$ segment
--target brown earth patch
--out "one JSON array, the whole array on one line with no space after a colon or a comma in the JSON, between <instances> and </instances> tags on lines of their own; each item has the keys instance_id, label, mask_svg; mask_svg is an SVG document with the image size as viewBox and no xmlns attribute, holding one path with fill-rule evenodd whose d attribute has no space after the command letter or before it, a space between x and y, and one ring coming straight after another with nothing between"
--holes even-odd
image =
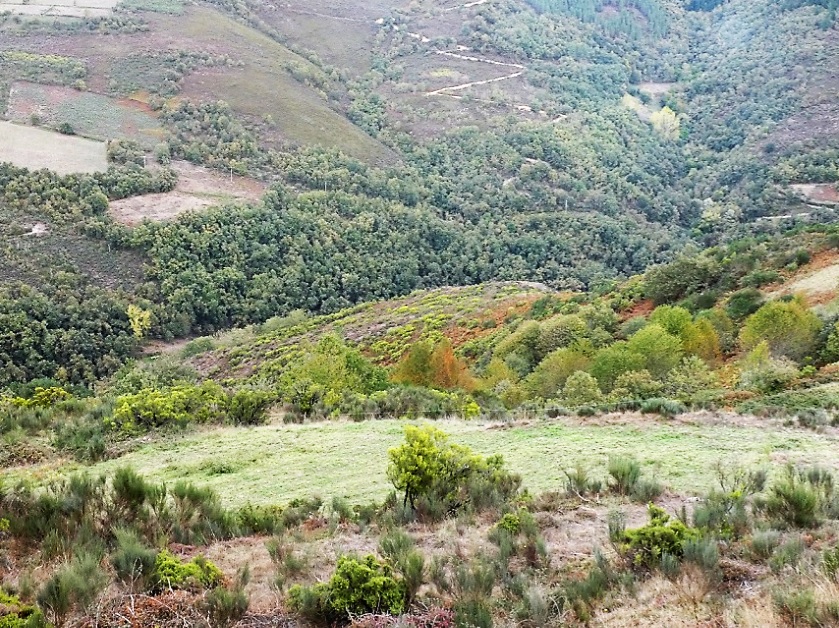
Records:
<instances>
[{"instance_id":1,"label":"brown earth patch","mask_svg":"<svg viewBox=\"0 0 839 628\"><path fill-rule=\"evenodd\" d=\"M507 318L525 314L540 297L535 294L522 299L518 299L512 304L507 302L499 304L496 308L481 314L480 318L485 322L493 321L493 327L468 327L459 323L450 327L444 331L445 336L451 341L453 347L457 348L470 341L485 337L495 332L502 326Z\"/></svg>"},{"instance_id":2,"label":"brown earth patch","mask_svg":"<svg viewBox=\"0 0 839 628\"><path fill-rule=\"evenodd\" d=\"M833 182L828 184L794 184L789 186L794 192L806 200L812 203L833 205L834 204L839 204L839 186Z\"/></svg>"},{"instance_id":3,"label":"brown earth patch","mask_svg":"<svg viewBox=\"0 0 839 628\"><path fill-rule=\"evenodd\" d=\"M267 185L255 180L238 176L229 176L186 162L177 161L171 165L179 177L176 188L171 192L138 196L111 202L109 206L109 212L117 221L130 226L137 225L145 219L156 221L168 220L186 212L199 211L215 205L239 201L258 202L265 190Z\"/></svg>"},{"instance_id":4,"label":"brown earth patch","mask_svg":"<svg viewBox=\"0 0 839 628\"><path fill-rule=\"evenodd\" d=\"M776 298L788 294L802 293L810 304L815 305L825 303L832 299L839 287L839 252L829 249L820 251L814 254L810 262L796 271L793 275L780 284L774 284L767 293L768 298Z\"/></svg>"},{"instance_id":5,"label":"brown earth patch","mask_svg":"<svg viewBox=\"0 0 839 628\"><path fill-rule=\"evenodd\" d=\"M624 321L638 317L646 317L650 315L655 308L655 304L652 300L648 299L647 300L643 300L636 303L630 308L620 313L621 320Z\"/></svg>"}]
</instances>

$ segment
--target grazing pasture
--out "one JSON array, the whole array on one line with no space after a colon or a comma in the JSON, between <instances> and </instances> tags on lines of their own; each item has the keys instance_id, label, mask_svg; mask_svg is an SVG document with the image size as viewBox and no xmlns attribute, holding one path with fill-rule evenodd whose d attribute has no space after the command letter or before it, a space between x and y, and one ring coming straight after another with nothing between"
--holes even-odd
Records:
<instances>
[{"instance_id":1,"label":"grazing pasture","mask_svg":"<svg viewBox=\"0 0 839 628\"><path fill-rule=\"evenodd\" d=\"M486 455L502 453L510 468L523 475L525 486L535 493L563 488L565 471L580 462L601 476L610 455L630 455L638 458L650 476L657 476L681 495L709 490L715 483L714 463L721 462L768 468L790 462L836 466L837 431L833 429L820 433L773 424L769 430L765 420L731 416L694 415L667 422L639 416L627 415L584 421L570 418L505 425L478 421L446 420L435 423L456 441ZM388 448L398 445L403 439L404 420L381 420L356 423L337 421L299 425L268 425L246 429L235 427L215 428L174 439L168 436L119 458L93 466L92 473L111 473L119 466L131 466L155 481L187 480L215 489L228 505L273 504L318 494L328 499L339 495L354 503L382 499L391 487L386 476Z\"/></svg>"},{"instance_id":2,"label":"grazing pasture","mask_svg":"<svg viewBox=\"0 0 839 628\"><path fill-rule=\"evenodd\" d=\"M82 92L69 87L43 85L22 81L12 84L6 117L14 122L27 123L35 116L43 125L55 128L62 124L70 124L77 134L101 140L118 139L129 139L137 141L148 150L163 140L164 132L159 122L146 105L137 101L115 99L89 92Z\"/></svg>"},{"instance_id":3,"label":"grazing pasture","mask_svg":"<svg viewBox=\"0 0 839 628\"><path fill-rule=\"evenodd\" d=\"M8 0L0 4L0 12L10 12L14 15L29 16L70 17L100 17L109 15L119 0Z\"/></svg>"},{"instance_id":4,"label":"grazing pasture","mask_svg":"<svg viewBox=\"0 0 839 628\"><path fill-rule=\"evenodd\" d=\"M6 121L0 121L0 161L11 162L18 166L34 169L47 168L61 174L98 172L107 170L106 146L103 142L72 136L64 135L35 127L23 126Z\"/></svg>"}]
</instances>

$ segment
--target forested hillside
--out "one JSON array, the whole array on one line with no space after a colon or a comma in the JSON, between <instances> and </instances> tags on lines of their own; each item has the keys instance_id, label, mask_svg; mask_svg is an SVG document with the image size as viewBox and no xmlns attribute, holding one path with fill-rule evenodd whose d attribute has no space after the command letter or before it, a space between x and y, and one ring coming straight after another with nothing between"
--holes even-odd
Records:
<instances>
[{"instance_id":1,"label":"forested hillside","mask_svg":"<svg viewBox=\"0 0 839 628\"><path fill-rule=\"evenodd\" d=\"M3 382L57 374L83 384L117 367L146 337L172 338L265 320L297 308L324 314L367 300L397 296L418 288L508 280L538 281L557 289L594 287L670 259L690 240L701 246L780 227L780 222L833 220L837 159L835 112L836 7L831 2L678 2L674 0L583 2L504 0L453 5L430 2L329 7L290 4L284 13L258 1L184 5L122 3L108 16L44 20L6 17L0 26L0 92L9 120L110 141L110 173L53 177L9 168L3 202L4 305L23 335L7 335L3 350L13 368ZM185 183L169 165L183 160L272 185L262 202L219 199L216 207L179 216ZM170 220L126 227L112 208L116 200L149 193L148 216L162 215L155 203L175 207ZM22 349L45 332L49 348L98 337L112 348L88 348L82 364L71 365L67 351ZM110 322L90 328L68 307L91 291L101 296L90 315ZM55 304L56 320L37 332L31 322L39 318L31 290ZM130 329L128 303L149 315L131 338L112 343ZM284 109L275 109L263 89L281 93ZM210 32L226 34L224 46L213 47Z\"/></svg>"}]
</instances>

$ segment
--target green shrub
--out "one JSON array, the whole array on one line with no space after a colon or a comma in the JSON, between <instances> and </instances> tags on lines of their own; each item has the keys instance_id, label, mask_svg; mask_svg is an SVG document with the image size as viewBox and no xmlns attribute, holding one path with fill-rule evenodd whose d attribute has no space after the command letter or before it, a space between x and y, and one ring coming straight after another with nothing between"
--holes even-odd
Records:
<instances>
[{"instance_id":1,"label":"green shrub","mask_svg":"<svg viewBox=\"0 0 839 628\"><path fill-rule=\"evenodd\" d=\"M645 327L632 336L627 342L627 346L630 351L641 356L644 360L643 367L655 377L662 378L680 362L683 352L682 344L680 339L664 330L660 325L652 324Z\"/></svg>"},{"instance_id":2,"label":"green shrub","mask_svg":"<svg viewBox=\"0 0 839 628\"><path fill-rule=\"evenodd\" d=\"M776 480L770 487L765 505L766 514L780 525L801 528L811 528L818 525L820 496L817 488L791 466L786 469L785 474Z\"/></svg>"},{"instance_id":3,"label":"green shrub","mask_svg":"<svg viewBox=\"0 0 839 628\"><path fill-rule=\"evenodd\" d=\"M619 341L600 350L595 354L593 362L589 371L596 379L603 390L610 391L617 386L618 380L623 374L645 370L645 357L630 349L626 341Z\"/></svg>"},{"instance_id":4,"label":"green shrub","mask_svg":"<svg viewBox=\"0 0 839 628\"><path fill-rule=\"evenodd\" d=\"M15 596L9 595L0 588L0 628L48 628L48 625L40 610L33 606L23 603Z\"/></svg>"},{"instance_id":5,"label":"green shrub","mask_svg":"<svg viewBox=\"0 0 839 628\"><path fill-rule=\"evenodd\" d=\"M56 624L63 625L68 614L74 609L85 610L92 605L106 585L108 580L106 575L101 568L97 556L90 554L79 554L69 563L60 568L43 586L37 596L38 605L49 613Z\"/></svg>"},{"instance_id":6,"label":"green shrub","mask_svg":"<svg viewBox=\"0 0 839 628\"><path fill-rule=\"evenodd\" d=\"M834 548L825 550L822 554L822 567L825 573L833 580L835 580L839 574L839 546Z\"/></svg>"},{"instance_id":7,"label":"green shrub","mask_svg":"<svg viewBox=\"0 0 839 628\"><path fill-rule=\"evenodd\" d=\"M780 546L781 536L777 531L770 530L766 531L756 532L751 539L749 546L751 554L757 559L762 560L768 560L774 554L775 550Z\"/></svg>"},{"instance_id":8,"label":"green shrub","mask_svg":"<svg viewBox=\"0 0 839 628\"><path fill-rule=\"evenodd\" d=\"M582 496L592 493L596 494L601 492L602 488L602 482L596 479L590 478L588 471L580 462L572 469L568 470L564 470L566 477L566 492L573 495Z\"/></svg>"},{"instance_id":9,"label":"green shrub","mask_svg":"<svg viewBox=\"0 0 839 628\"><path fill-rule=\"evenodd\" d=\"M812 590L778 590L773 596L773 602L778 611L788 619L793 626L804 625L818 626L821 625L817 606L814 594Z\"/></svg>"},{"instance_id":10,"label":"green shrub","mask_svg":"<svg viewBox=\"0 0 839 628\"><path fill-rule=\"evenodd\" d=\"M200 337L188 342L180 352L183 358L190 358L213 350L217 346L213 338L207 337Z\"/></svg>"},{"instance_id":11,"label":"green shrub","mask_svg":"<svg viewBox=\"0 0 839 628\"><path fill-rule=\"evenodd\" d=\"M777 548L769 560L769 565L774 573L779 573L784 567L797 565L801 559L805 550L805 546L803 540L799 537L794 537L786 541Z\"/></svg>"},{"instance_id":12,"label":"green shrub","mask_svg":"<svg viewBox=\"0 0 839 628\"><path fill-rule=\"evenodd\" d=\"M258 425L266 422L268 409L274 401L274 396L266 391L259 390L241 389L231 395L227 403L227 412L228 418L234 425Z\"/></svg>"},{"instance_id":13,"label":"green shrub","mask_svg":"<svg viewBox=\"0 0 839 628\"><path fill-rule=\"evenodd\" d=\"M714 580L718 579L720 575L719 566L719 550L717 542L713 539L705 538L687 539L683 544L683 549L682 562L692 564L700 568L702 572L709 576Z\"/></svg>"},{"instance_id":14,"label":"green shrub","mask_svg":"<svg viewBox=\"0 0 839 628\"><path fill-rule=\"evenodd\" d=\"M320 583L310 587L295 585L288 591L288 600L290 608L310 620L321 622L330 622L348 619L352 615L360 615L370 613L382 613L399 614L405 609L406 595L404 583L393 576L389 565L378 561L372 554L360 559L344 556L339 558L335 572L328 583Z\"/></svg>"},{"instance_id":15,"label":"green shrub","mask_svg":"<svg viewBox=\"0 0 839 628\"><path fill-rule=\"evenodd\" d=\"M773 355L787 357L794 360L800 360L813 354L823 323L802 301L795 299L788 302L774 301L764 305L747 319L740 333L740 341L745 350L752 350L762 342L766 342Z\"/></svg>"},{"instance_id":16,"label":"green shrub","mask_svg":"<svg viewBox=\"0 0 839 628\"><path fill-rule=\"evenodd\" d=\"M734 293L730 296L726 305L726 312L732 319L741 320L757 311L763 304L765 299L762 292L754 288L745 288Z\"/></svg>"},{"instance_id":17,"label":"green shrub","mask_svg":"<svg viewBox=\"0 0 839 628\"><path fill-rule=\"evenodd\" d=\"M245 588L250 578L250 572L246 565L237 575L232 587L219 586L207 592L202 602L204 613L209 620L209 625L215 628L228 628L241 620L248 611L249 601Z\"/></svg>"},{"instance_id":18,"label":"green shrub","mask_svg":"<svg viewBox=\"0 0 839 628\"><path fill-rule=\"evenodd\" d=\"M742 285L751 288L759 288L765 285L779 281L782 277L776 270L756 270L745 276L741 281Z\"/></svg>"},{"instance_id":19,"label":"green shrub","mask_svg":"<svg viewBox=\"0 0 839 628\"><path fill-rule=\"evenodd\" d=\"M641 468L639 463L632 458L624 456L610 456L607 469L608 473L611 477L609 484L611 489L615 492L621 495L630 495L635 488L641 475Z\"/></svg>"},{"instance_id":20,"label":"green shrub","mask_svg":"<svg viewBox=\"0 0 839 628\"><path fill-rule=\"evenodd\" d=\"M213 588L221 584L223 576L222 572L211 562L199 556L188 562L183 562L167 550L163 550L155 557L153 576L155 590L172 589Z\"/></svg>"},{"instance_id":21,"label":"green shrub","mask_svg":"<svg viewBox=\"0 0 839 628\"><path fill-rule=\"evenodd\" d=\"M505 513L502 517L495 525L496 528L514 536L518 534L521 528L521 521L519 515L512 513Z\"/></svg>"},{"instance_id":22,"label":"green shrub","mask_svg":"<svg viewBox=\"0 0 839 628\"><path fill-rule=\"evenodd\" d=\"M278 590L282 590L290 578L294 578L304 574L309 570L308 557L296 551L294 543L287 540L285 536L279 535L266 541L266 548L275 568L275 585Z\"/></svg>"},{"instance_id":23,"label":"green shrub","mask_svg":"<svg viewBox=\"0 0 839 628\"><path fill-rule=\"evenodd\" d=\"M590 621L593 610L597 602L604 598L610 589L616 585L629 583L628 579L618 574L599 551L595 551L595 563L583 579L568 579L560 585L555 602L560 609L572 609L579 620L585 622Z\"/></svg>"},{"instance_id":24,"label":"green shrub","mask_svg":"<svg viewBox=\"0 0 839 628\"><path fill-rule=\"evenodd\" d=\"M686 542L700 540L699 530L686 526L681 520L674 520L661 508L651 504L648 509L650 520L648 524L639 528L625 530L618 542L618 549L633 567L651 570L658 567L663 555L668 554L679 559L683 558Z\"/></svg>"},{"instance_id":25,"label":"green shrub","mask_svg":"<svg viewBox=\"0 0 839 628\"><path fill-rule=\"evenodd\" d=\"M175 386L167 390L144 389L135 394L123 395L117 399L113 416L108 422L110 427L127 431L167 426L182 427L194 422L198 423L223 420L226 415L228 397L218 384L206 382L200 386L190 385Z\"/></svg>"},{"instance_id":26,"label":"green shrub","mask_svg":"<svg viewBox=\"0 0 839 628\"><path fill-rule=\"evenodd\" d=\"M694 525L698 528L714 532L728 538L738 538L747 533L750 528L750 522L747 510L746 496L743 492L736 490L727 492L714 490L707 495L702 503L695 507L693 517Z\"/></svg>"},{"instance_id":27,"label":"green shrub","mask_svg":"<svg viewBox=\"0 0 839 628\"><path fill-rule=\"evenodd\" d=\"M425 559L423 555L414 549L415 543L411 537L398 527L387 532L381 539L379 545L379 553L393 566L404 583L406 595L406 603L410 605L425 580Z\"/></svg>"},{"instance_id":28,"label":"green shrub","mask_svg":"<svg viewBox=\"0 0 839 628\"><path fill-rule=\"evenodd\" d=\"M519 490L521 479L505 470L502 456L483 457L472 453L469 448L449 443L445 433L430 426L421 427L405 426L406 443L388 451L390 461L387 473L396 490L403 493L403 508L409 504L416 514L421 510L433 518L453 514L464 507L479 510L492 506L500 506L513 498Z\"/></svg>"},{"instance_id":29,"label":"green shrub","mask_svg":"<svg viewBox=\"0 0 839 628\"><path fill-rule=\"evenodd\" d=\"M454 606L455 613L454 620L454 625L458 628L493 628L492 610L488 601L484 600L469 599L456 602Z\"/></svg>"},{"instance_id":30,"label":"green shrub","mask_svg":"<svg viewBox=\"0 0 839 628\"><path fill-rule=\"evenodd\" d=\"M657 398L644 400L641 406L641 412L647 414L658 414L662 416L671 418L677 415L685 413L687 410L686 406L676 400Z\"/></svg>"},{"instance_id":31,"label":"green shrub","mask_svg":"<svg viewBox=\"0 0 839 628\"><path fill-rule=\"evenodd\" d=\"M641 478L635 483L630 496L636 501L642 503L649 503L659 498L664 491L664 487L657 480L650 478Z\"/></svg>"},{"instance_id":32,"label":"green shrub","mask_svg":"<svg viewBox=\"0 0 839 628\"><path fill-rule=\"evenodd\" d=\"M455 613L455 625L461 628L492 628L493 624L491 604L491 595L498 577L497 572L491 564L482 560L477 560L470 564L462 564L457 567L452 588L455 595L454 609Z\"/></svg>"},{"instance_id":33,"label":"green shrub","mask_svg":"<svg viewBox=\"0 0 839 628\"><path fill-rule=\"evenodd\" d=\"M609 398L615 401L641 400L645 400L657 397L661 393L663 388L663 384L657 380L646 370L630 371L619 375L615 381L614 387Z\"/></svg>"},{"instance_id":34,"label":"green shrub","mask_svg":"<svg viewBox=\"0 0 839 628\"><path fill-rule=\"evenodd\" d=\"M570 407L578 407L599 402L603 400L603 395L595 378L585 371L576 371L568 377L563 388L561 396L561 400Z\"/></svg>"},{"instance_id":35,"label":"green shrub","mask_svg":"<svg viewBox=\"0 0 839 628\"><path fill-rule=\"evenodd\" d=\"M586 370L591 362L590 358L579 352L569 348L563 348L548 354L524 380L524 386L531 396L547 399L557 397L568 379L574 372Z\"/></svg>"},{"instance_id":36,"label":"green shrub","mask_svg":"<svg viewBox=\"0 0 839 628\"><path fill-rule=\"evenodd\" d=\"M157 552L146 547L135 532L130 529L115 529L116 548L109 558L118 580L135 591L145 591L150 585L155 569Z\"/></svg>"},{"instance_id":37,"label":"green shrub","mask_svg":"<svg viewBox=\"0 0 839 628\"><path fill-rule=\"evenodd\" d=\"M787 387L798 375L798 369L794 363L787 359L772 357L768 343L764 341L760 343L749 353L743 359L740 364L740 378L738 383L739 387L748 390L752 390L763 393L772 393L780 391Z\"/></svg>"}]
</instances>

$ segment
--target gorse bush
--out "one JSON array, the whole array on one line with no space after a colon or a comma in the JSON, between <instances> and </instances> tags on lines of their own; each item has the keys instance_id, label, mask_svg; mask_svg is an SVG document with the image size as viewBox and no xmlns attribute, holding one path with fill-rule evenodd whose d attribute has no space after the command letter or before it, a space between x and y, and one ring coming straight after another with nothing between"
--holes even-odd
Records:
<instances>
[{"instance_id":1,"label":"gorse bush","mask_svg":"<svg viewBox=\"0 0 839 628\"><path fill-rule=\"evenodd\" d=\"M200 588L212 588L221 584L223 575L221 571L212 563L201 556L195 558L187 562L183 562L167 550L162 550L155 558L153 573L153 586L155 590Z\"/></svg>"},{"instance_id":2,"label":"gorse bush","mask_svg":"<svg viewBox=\"0 0 839 628\"><path fill-rule=\"evenodd\" d=\"M779 532L773 530L765 531L755 532L750 542L749 547L751 553L757 560L766 560L771 557L780 544L781 540L781 536Z\"/></svg>"},{"instance_id":3,"label":"gorse bush","mask_svg":"<svg viewBox=\"0 0 839 628\"><path fill-rule=\"evenodd\" d=\"M415 549L415 542L408 534L398 529L394 529L387 532L381 539L379 545L379 552L394 568L404 583L406 596L406 604L411 604L425 580L425 557Z\"/></svg>"},{"instance_id":4,"label":"gorse bush","mask_svg":"<svg viewBox=\"0 0 839 628\"><path fill-rule=\"evenodd\" d=\"M429 426L421 427L407 426L405 430L406 442L401 446L390 449L388 453L390 461L387 473L396 490L403 493L403 507L409 505L416 512L421 499L438 515L452 514L465 507L478 510L491 506L497 506L511 500L519 490L521 479L505 470L502 456L491 456L487 458L474 454L468 448L450 443L444 432Z\"/></svg>"},{"instance_id":5,"label":"gorse bush","mask_svg":"<svg viewBox=\"0 0 839 628\"><path fill-rule=\"evenodd\" d=\"M10 595L5 592L0 588L0 628L48 628L48 625L41 611L34 606L22 603L16 596Z\"/></svg>"},{"instance_id":6,"label":"gorse bush","mask_svg":"<svg viewBox=\"0 0 839 628\"><path fill-rule=\"evenodd\" d=\"M608 463L608 473L611 477L609 484L610 488L615 492L621 495L630 495L636 487L641 476L641 468L639 463L635 460L631 458L623 456L610 456Z\"/></svg>"},{"instance_id":7,"label":"gorse bush","mask_svg":"<svg viewBox=\"0 0 839 628\"><path fill-rule=\"evenodd\" d=\"M218 496L211 490L180 481L172 486L149 483L131 469L120 468L109 482L105 475L94 478L81 474L50 482L38 488L22 484L1 488L0 507L8 520L10 534L28 542L56 539L67 545L79 540L96 539L99 544L112 547L118 545L117 531L131 530L148 544L157 544L161 539L183 543L200 544L215 539L227 539L236 535L269 532L279 528L282 517L294 512L293 504L284 510L244 508L240 511L229 511L221 506Z\"/></svg>"},{"instance_id":8,"label":"gorse bush","mask_svg":"<svg viewBox=\"0 0 839 628\"><path fill-rule=\"evenodd\" d=\"M150 588L155 571L157 552L145 546L143 542L135 531L128 529L116 529L114 533L116 538L116 548L110 557L110 561L118 580L134 591L145 591Z\"/></svg>"},{"instance_id":9,"label":"gorse bush","mask_svg":"<svg viewBox=\"0 0 839 628\"><path fill-rule=\"evenodd\" d=\"M822 518L834 518L839 515L837 511L832 474L822 469L815 468L805 469L796 469L792 466L788 466L783 474L770 486L764 507L767 516L779 524L787 527L810 528L818 526Z\"/></svg>"},{"instance_id":10,"label":"gorse bush","mask_svg":"<svg viewBox=\"0 0 839 628\"><path fill-rule=\"evenodd\" d=\"M618 537L617 548L631 566L635 568L651 570L656 569L661 562L663 556L668 555L680 560L684 557L685 545L691 541L698 541L701 537L699 530L689 527L679 520L673 519L662 509L650 504L649 511L650 522L641 528L627 529Z\"/></svg>"},{"instance_id":11,"label":"gorse bush","mask_svg":"<svg viewBox=\"0 0 839 628\"><path fill-rule=\"evenodd\" d=\"M113 414L106 422L112 428L127 431L173 426L182 428L191 423L222 422L227 420L236 424L254 425L264 422L267 409L274 400L273 396L264 391L242 389L229 395L219 385L212 382L206 382L200 385L180 385L164 390L144 389L134 394L125 395L117 398Z\"/></svg>"},{"instance_id":12,"label":"gorse bush","mask_svg":"<svg viewBox=\"0 0 839 628\"><path fill-rule=\"evenodd\" d=\"M99 557L94 554L79 554L71 562L64 565L44 584L38 593L37 600L40 607L46 610L56 625L63 626L69 613L76 609L83 611L93 604L107 584L107 577L100 565Z\"/></svg>"},{"instance_id":13,"label":"gorse bush","mask_svg":"<svg viewBox=\"0 0 839 628\"><path fill-rule=\"evenodd\" d=\"M693 517L694 525L702 530L709 531L726 538L740 538L749 532L751 524L748 508L748 499L763 490L766 482L766 472L761 470L749 471L737 466L727 467L718 462L715 470L719 486L708 493L703 501L695 507Z\"/></svg>"},{"instance_id":14,"label":"gorse bush","mask_svg":"<svg viewBox=\"0 0 839 628\"><path fill-rule=\"evenodd\" d=\"M290 588L288 594L288 601L291 608L305 618L318 623L331 623L348 619L352 615L361 615L369 613L382 613L399 614L404 610L406 603L406 593L404 583L393 576L389 566L381 562L374 556L369 555L360 559L344 556L339 558L336 569L328 583L320 583L310 587L295 585Z\"/></svg>"},{"instance_id":15,"label":"gorse bush","mask_svg":"<svg viewBox=\"0 0 839 628\"><path fill-rule=\"evenodd\" d=\"M219 586L206 592L201 605L209 621L209 625L215 628L229 628L242 619L248 611L249 599L244 589L250 580L250 570L246 565L237 575L232 586Z\"/></svg>"},{"instance_id":16,"label":"gorse bush","mask_svg":"<svg viewBox=\"0 0 839 628\"><path fill-rule=\"evenodd\" d=\"M451 585L455 598L454 608L455 614L455 625L459 628L493 628L491 598L492 592L499 575L494 566L488 561L479 559L467 564L461 564L456 567Z\"/></svg>"},{"instance_id":17,"label":"gorse bush","mask_svg":"<svg viewBox=\"0 0 839 628\"><path fill-rule=\"evenodd\" d=\"M597 479L591 478L587 468L579 462L573 469L566 469L564 472L566 479L565 485L567 493L579 496L584 496L590 493L599 493L602 489L602 482Z\"/></svg>"}]
</instances>

